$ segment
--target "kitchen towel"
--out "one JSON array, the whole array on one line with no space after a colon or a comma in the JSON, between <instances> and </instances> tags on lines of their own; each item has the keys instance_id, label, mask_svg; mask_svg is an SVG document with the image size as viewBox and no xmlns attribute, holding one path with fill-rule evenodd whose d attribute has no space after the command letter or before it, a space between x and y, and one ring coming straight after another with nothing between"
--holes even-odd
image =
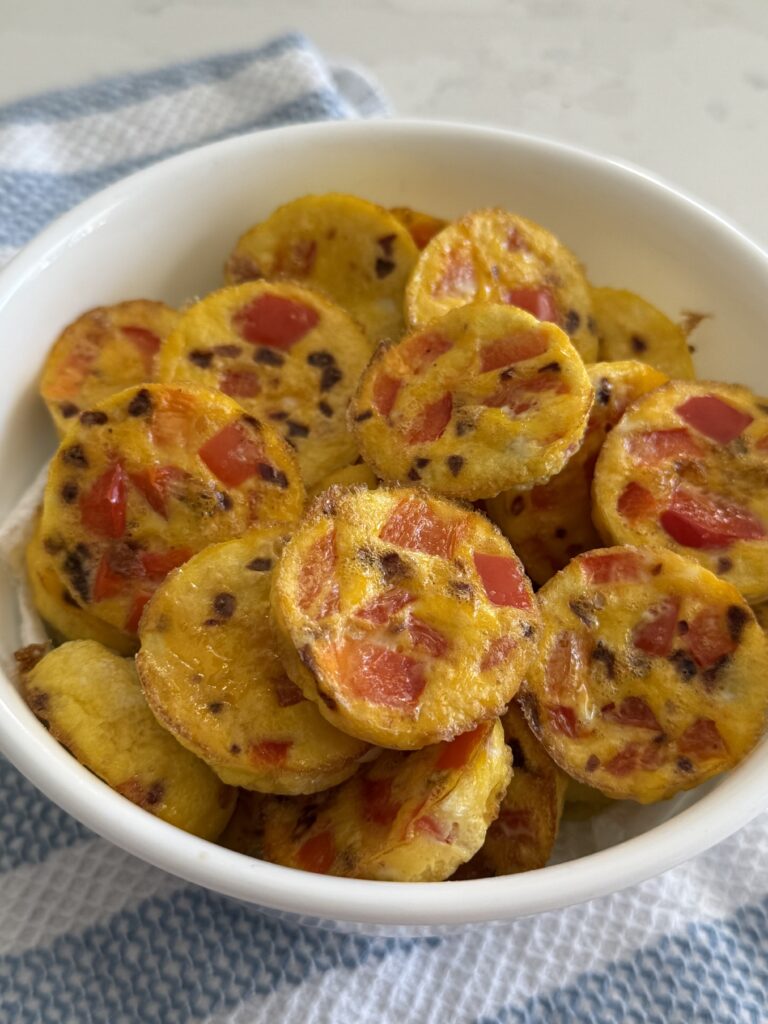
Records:
<instances>
[{"instance_id":1,"label":"kitchen towel","mask_svg":"<svg viewBox=\"0 0 768 1024\"><path fill-rule=\"evenodd\" d=\"M190 885L149 866L92 834L36 791L12 766L0 758L0 1024L460 1024L725 1024L768 1021L768 814L722 845L655 880L585 906L486 929L474 929L439 938L398 939L326 932L278 918ZM302 37L290 34L256 50L121 77L20 101L0 109L0 264L57 214L125 173L183 149L256 128L306 120L382 115L387 108L377 88L356 70L331 68Z\"/></svg>"}]
</instances>

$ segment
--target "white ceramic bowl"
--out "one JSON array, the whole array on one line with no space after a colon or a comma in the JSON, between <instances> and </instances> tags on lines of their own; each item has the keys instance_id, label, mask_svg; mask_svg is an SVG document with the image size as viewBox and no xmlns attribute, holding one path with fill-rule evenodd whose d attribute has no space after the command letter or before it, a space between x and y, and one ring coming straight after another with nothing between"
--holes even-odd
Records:
<instances>
[{"instance_id":1,"label":"white ceramic bowl","mask_svg":"<svg viewBox=\"0 0 768 1024\"><path fill-rule=\"evenodd\" d=\"M498 131L440 124L382 122L323 124L269 131L222 142L179 156L126 179L82 204L45 231L0 276L0 333L4 356L0 381L0 522L53 449L53 434L36 393L36 379L48 346L66 322L90 306L140 296L178 303L220 285L223 259L241 231L280 203L307 192L348 191L388 204L405 204L450 216L478 206L502 204L551 227L586 262L592 281L638 289L671 314L687 308L715 313L695 334L699 375L738 381L768 393L768 366L762 353L768 313L768 257L737 230L687 196L635 169L554 143ZM12 679L0 678L0 748L36 786L89 827L140 857L186 879L263 907L362 931L420 926L432 933L445 926L504 920L566 906L620 889L668 869L728 836L768 805L768 745L764 744L724 780L670 802L619 814L614 827L594 842L588 824L569 847L586 855L523 875L466 882L409 885L334 878L299 872L247 858L185 834L133 806L76 763L46 732L21 701ZM11 583L0 579L0 652L9 653L20 644Z\"/></svg>"}]
</instances>

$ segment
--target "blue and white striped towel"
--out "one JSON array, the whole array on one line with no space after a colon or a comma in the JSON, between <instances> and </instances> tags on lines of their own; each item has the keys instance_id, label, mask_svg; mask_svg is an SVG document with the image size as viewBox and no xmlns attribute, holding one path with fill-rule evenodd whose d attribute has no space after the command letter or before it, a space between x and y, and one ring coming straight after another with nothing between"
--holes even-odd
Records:
<instances>
[{"instance_id":1,"label":"blue and white striped towel","mask_svg":"<svg viewBox=\"0 0 768 1024\"><path fill-rule=\"evenodd\" d=\"M189 885L146 865L94 836L40 794L0 758L0 1024L263 1024L469 1024L571 1024L724 1024L768 1021L768 816L764 816L728 842L659 879L580 908L440 940L384 940L330 934L289 924ZM0 109L0 263L53 216L119 176L170 153L245 130L293 121L375 115L386 109L376 90L357 72L330 69L303 39L289 35L257 51L199 61L147 74L133 75L24 101Z\"/></svg>"}]
</instances>

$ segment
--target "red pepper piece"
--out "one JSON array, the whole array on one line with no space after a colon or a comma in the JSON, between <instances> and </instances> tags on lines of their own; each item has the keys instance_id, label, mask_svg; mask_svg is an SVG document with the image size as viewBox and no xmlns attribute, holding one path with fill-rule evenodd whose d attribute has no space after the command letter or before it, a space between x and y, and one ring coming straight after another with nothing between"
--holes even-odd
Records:
<instances>
[{"instance_id":1,"label":"red pepper piece","mask_svg":"<svg viewBox=\"0 0 768 1024\"><path fill-rule=\"evenodd\" d=\"M394 378L381 371L374 379L372 399L373 405L377 412L383 416L388 416L394 405L403 382L399 379Z\"/></svg>"},{"instance_id":2,"label":"red pepper piece","mask_svg":"<svg viewBox=\"0 0 768 1024\"><path fill-rule=\"evenodd\" d=\"M566 700L572 698L575 693L580 676L585 667L587 658L586 639L571 631L564 631L558 634L551 646L545 668L546 693L555 700Z\"/></svg>"},{"instance_id":3,"label":"red pepper piece","mask_svg":"<svg viewBox=\"0 0 768 1024\"><path fill-rule=\"evenodd\" d=\"M613 703L602 708L602 714L604 718L619 725L647 729L659 732L661 728L658 721L651 708L643 698L635 696L631 696L623 699L617 708Z\"/></svg>"},{"instance_id":4,"label":"red pepper piece","mask_svg":"<svg viewBox=\"0 0 768 1024\"><path fill-rule=\"evenodd\" d=\"M111 562L109 552L105 552L101 558L94 577L91 597L94 602L99 602L121 594L130 579L141 575L140 563L136 563L136 572L130 574L116 571Z\"/></svg>"},{"instance_id":5,"label":"red pepper piece","mask_svg":"<svg viewBox=\"0 0 768 1024\"><path fill-rule=\"evenodd\" d=\"M486 594L491 602L496 605L528 609L533 605L529 585L516 560L510 557L473 552L473 561L482 581Z\"/></svg>"},{"instance_id":6,"label":"red pepper piece","mask_svg":"<svg viewBox=\"0 0 768 1024\"><path fill-rule=\"evenodd\" d=\"M460 524L447 522L437 516L426 501L417 497L407 497L402 500L391 514L381 530L379 535L382 540L398 545L404 548L446 558L451 558L460 529Z\"/></svg>"},{"instance_id":7,"label":"red pepper piece","mask_svg":"<svg viewBox=\"0 0 768 1024\"><path fill-rule=\"evenodd\" d=\"M765 527L759 519L746 509L728 502L721 498L701 495L679 489L673 495L669 507L660 515L660 524L667 534L679 544L696 549L708 549L725 547L735 540L759 540L766 536Z\"/></svg>"},{"instance_id":8,"label":"red pepper piece","mask_svg":"<svg viewBox=\"0 0 768 1024\"><path fill-rule=\"evenodd\" d=\"M717 396L711 395L692 397L676 408L677 414L696 430L718 443L726 444L739 436L753 421L753 416L736 408Z\"/></svg>"},{"instance_id":9,"label":"red pepper piece","mask_svg":"<svg viewBox=\"0 0 768 1024\"><path fill-rule=\"evenodd\" d=\"M120 328L121 332L136 346L148 370L152 368L153 361L161 346L161 339L153 332L145 328L137 326L125 326Z\"/></svg>"},{"instance_id":10,"label":"red pepper piece","mask_svg":"<svg viewBox=\"0 0 768 1024\"><path fill-rule=\"evenodd\" d=\"M320 317L316 309L302 302L269 293L265 293L257 297L234 313L232 319L233 328L247 341L257 345L265 345L284 350L288 349L302 338L319 323Z\"/></svg>"},{"instance_id":11,"label":"red pepper piece","mask_svg":"<svg viewBox=\"0 0 768 1024\"><path fill-rule=\"evenodd\" d=\"M460 296L469 297L474 296L477 289L477 282L473 265L471 251L456 249L446 254L443 274L433 287L433 294L437 296Z\"/></svg>"},{"instance_id":12,"label":"red pepper piece","mask_svg":"<svg viewBox=\"0 0 768 1024\"><path fill-rule=\"evenodd\" d=\"M452 348L452 342L435 331L428 331L421 334L413 336L400 346L400 354L403 360L413 373L421 373L440 356Z\"/></svg>"},{"instance_id":13,"label":"red pepper piece","mask_svg":"<svg viewBox=\"0 0 768 1024\"><path fill-rule=\"evenodd\" d=\"M713 665L736 649L737 645L731 635L723 608L703 608L689 624L689 631L687 636L688 646L692 656L701 669L705 669Z\"/></svg>"},{"instance_id":14,"label":"red pepper piece","mask_svg":"<svg viewBox=\"0 0 768 1024\"><path fill-rule=\"evenodd\" d=\"M333 865L336 857L336 845L331 831L327 830L306 840L296 853L297 864L304 870L316 873L328 873Z\"/></svg>"},{"instance_id":15,"label":"red pepper piece","mask_svg":"<svg viewBox=\"0 0 768 1024\"><path fill-rule=\"evenodd\" d=\"M248 752L251 761L272 766L278 766L284 764L287 759L289 751L293 744L292 740L285 741L269 740L265 740L249 744Z\"/></svg>"},{"instance_id":16,"label":"red pepper piece","mask_svg":"<svg viewBox=\"0 0 768 1024\"><path fill-rule=\"evenodd\" d=\"M176 548L163 551L145 551L140 556L140 563L147 576L157 581L163 580L169 572L183 564L192 557L193 552L185 548Z\"/></svg>"},{"instance_id":17,"label":"red pepper piece","mask_svg":"<svg viewBox=\"0 0 768 1024\"><path fill-rule=\"evenodd\" d=\"M579 725L574 711L571 707L560 705L558 706L549 706L546 708L549 718L549 723L552 730L562 734L570 738L576 738L579 733Z\"/></svg>"},{"instance_id":18,"label":"red pepper piece","mask_svg":"<svg viewBox=\"0 0 768 1024\"><path fill-rule=\"evenodd\" d=\"M408 629L411 640L415 647L424 650L434 658L444 657L450 647L450 641L444 634L416 616L409 616Z\"/></svg>"},{"instance_id":19,"label":"red pepper piece","mask_svg":"<svg viewBox=\"0 0 768 1024\"><path fill-rule=\"evenodd\" d=\"M487 737L491 727L487 722L483 722L473 729L462 734L452 741L442 744L438 757L435 763L435 769L439 771L446 770L460 770L466 766L474 752Z\"/></svg>"},{"instance_id":20,"label":"red pepper piece","mask_svg":"<svg viewBox=\"0 0 768 1024\"><path fill-rule=\"evenodd\" d=\"M128 477L121 463L116 463L101 474L88 491L80 498L80 514L83 525L87 530L100 536L117 539L124 535L126 524L126 494Z\"/></svg>"},{"instance_id":21,"label":"red pepper piece","mask_svg":"<svg viewBox=\"0 0 768 1024\"><path fill-rule=\"evenodd\" d=\"M647 616L636 626L633 632L633 642L636 647L650 655L665 657L670 654L677 624L680 602L677 598L667 597L663 601L649 609Z\"/></svg>"},{"instance_id":22,"label":"red pepper piece","mask_svg":"<svg viewBox=\"0 0 768 1024\"><path fill-rule=\"evenodd\" d=\"M440 398L423 407L405 430L405 440L411 444L437 440L444 432L451 418L453 402L451 395L447 393Z\"/></svg>"},{"instance_id":23,"label":"red pepper piece","mask_svg":"<svg viewBox=\"0 0 768 1024\"><path fill-rule=\"evenodd\" d=\"M258 376L255 372L244 370L231 370L224 373L219 382L219 388L223 393L235 398L254 398L262 391Z\"/></svg>"},{"instance_id":24,"label":"red pepper piece","mask_svg":"<svg viewBox=\"0 0 768 1024\"><path fill-rule=\"evenodd\" d=\"M627 450L633 460L648 466L655 466L668 459L693 458L702 457L706 452L704 446L685 427L661 430L639 431L627 434L624 442Z\"/></svg>"},{"instance_id":25,"label":"red pepper piece","mask_svg":"<svg viewBox=\"0 0 768 1024\"><path fill-rule=\"evenodd\" d=\"M517 646L517 642L513 637L505 636L493 640L489 645L481 661L480 666L481 671L486 671L497 667L506 661Z\"/></svg>"},{"instance_id":26,"label":"red pepper piece","mask_svg":"<svg viewBox=\"0 0 768 1024\"><path fill-rule=\"evenodd\" d=\"M710 719L700 718L685 730L678 740L677 749L680 754L701 761L725 757L728 752L727 747L714 721Z\"/></svg>"},{"instance_id":27,"label":"red pepper piece","mask_svg":"<svg viewBox=\"0 0 768 1024\"><path fill-rule=\"evenodd\" d=\"M331 529L315 542L307 553L298 582L298 604L301 611L306 612L314 605L318 605L315 609L314 616L319 619L339 610L339 587L335 577L336 555L336 543L335 530Z\"/></svg>"},{"instance_id":28,"label":"red pepper piece","mask_svg":"<svg viewBox=\"0 0 768 1024\"><path fill-rule=\"evenodd\" d=\"M339 682L352 696L375 704L408 710L416 707L426 684L426 677L423 665L410 656L374 643L346 640L337 651L337 659Z\"/></svg>"},{"instance_id":29,"label":"red pepper piece","mask_svg":"<svg viewBox=\"0 0 768 1024\"><path fill-rule=\"evenodd\" d=\"M138 630L141 618L145 607L149 601L152 595L149 593L140 593L135 596L125 624L125 631L134 635Z\"/></svg>"},{"instance_id":30,"label":"red pepper piece","mask_svg":"<svg viewBox=\"0 0 768 1024\"><path fill-rule=\"evenodd\" d=\"M542 372L533 377L527 378L510 377L509 379L501 381L497 390L485 399L483 404L489 407L507 409L512 415L521 415L537 406L540 396L545 393L560 394L567 394L569 389L562 379L561 374L553 372Z\"/></svg>"},{"instance_id":31,"label":"red pepper piece","mask_svg":"<svg viewBox=\"0 0 768 1024\"><path fill-rule=\"evenodd\" d=\"M259 471L259 466L263 463L264 453L261 442L251 435L242 422L235 422L223 428L205 442L198 451L199 456L213 474L227 486L235 487L240 485Z\"/></svg>"},{"instance_id":32,"label":"red pepper piece","mask_svg":"<svg viewBox=\"0 0 768 1024\"><path fill-rule=\"evenodd\" d=\"M642 519L648 518L655 513L656 504L652 494L645 488L631 480L621 492L617 501L617 512L630 523L635 523Z\"/></svg>"},{"instance_id":33,"label":"red pepper piece","mask_svg":"<svg viewBox=\"0 0 768 1024\"><path fill-rule=\"evenodd\" d=\"M642 558L639 554L631 551L615 551L601 554L585 554L580 557L579 561L587 582L597 584L624 582L638 582L646 573Z\"/></svg>"},{"instance_id":34,"label":"red pepper piece","mask_svg":"<svg viewBox=\"0 0 768 1024\"><path fill-rule=\"evenodd\" d=\"M507 840L530 840L536 838L536 831L531 812L526 809L502 809L497 819L491 826L493 833Z\"/></svg>"},{"instance_id":35,"label":"red pepper piece","mask_svg":"<svg viewBox=\"0 0 768 1024\"><path fill-rule=\"evenodd\" d=\"M551 322L557 324L560 320L557 304L551 290L543 288L522 288L506 290L503 296L503 301L508 304L516 306L528 312L541 321Z\"/></svg>"},{"instance_id":36,"label":"red pepper piece","mask_svg":"<svg viewBox=\"0 0 768 1024\"><path fill-rule=\"evenodd\" d=\"M480 372L482 373L502 368L543 354L548 349L548 341L544 335L532 332L521 332L514 335L497 339L482 348L480 354Z\"/></svg>"},{"instance_id":37,"label":"red pepper piece","mask_svg":"<svg viewBox=\"0 0 768 1024\"><path fill-rule=\"evenodd\" d=\"M400 589L394 588L381 594L376 598L361 608L357 609L354 614L359 617L380 625L387 623L400 610L415 600L414 596Z\"/></svg>"},{"instance_id":38,"label":"red pepper piece","mask_svg":"<svg viewBox=\"0 0 768 1024\"><path fill-rule=\"evenodd\" d=\"M363 820L385 827L390 826L397 816L400 806L392 798L392 780L387 778L381 779L372 779L361 777L361 799L363 806Z\"/></svg>"}]
</instances>

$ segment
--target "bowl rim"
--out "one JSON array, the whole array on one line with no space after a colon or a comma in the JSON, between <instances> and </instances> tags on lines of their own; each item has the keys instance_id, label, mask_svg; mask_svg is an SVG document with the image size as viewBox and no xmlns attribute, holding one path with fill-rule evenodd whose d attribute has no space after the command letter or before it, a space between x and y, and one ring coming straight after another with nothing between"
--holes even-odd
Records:
<instances>
[{"instance_id":1,"label":"bowl rim","mask_svg":"<svg viewBox=\"0 0 768 1024\"><path fill-rule=\"evenodd\" d=\"M723 840L768 807L768 801L753 754L697 803L632 839L581 858L518 875L454 882L450 884L381 882L311 874L243 856L181 831L131 804L68 755L33 717L19 695L13 692L8 700L0 693L0 750L40 791L95 832L138 857L177 876L222 894L305 918L387 926L438 926L503 921L573 905L627 888L670 869ZM310 144L316 136L372 136L453 138L460 143L483 138L545 158L574 163L664 199L703 221L762 267L768 285L768 254L729 219L675 186L631 163L543 137L496 128L435 120L393 119L309 123L251 132L195 148L163 160L114 183L60 216L22 249L0 273L0 311L37 271L60 257L63 250L98 227L119 207L144 189L214 155L234 158L265 139L296 137Z\"/></svg>"}]
</instances>

